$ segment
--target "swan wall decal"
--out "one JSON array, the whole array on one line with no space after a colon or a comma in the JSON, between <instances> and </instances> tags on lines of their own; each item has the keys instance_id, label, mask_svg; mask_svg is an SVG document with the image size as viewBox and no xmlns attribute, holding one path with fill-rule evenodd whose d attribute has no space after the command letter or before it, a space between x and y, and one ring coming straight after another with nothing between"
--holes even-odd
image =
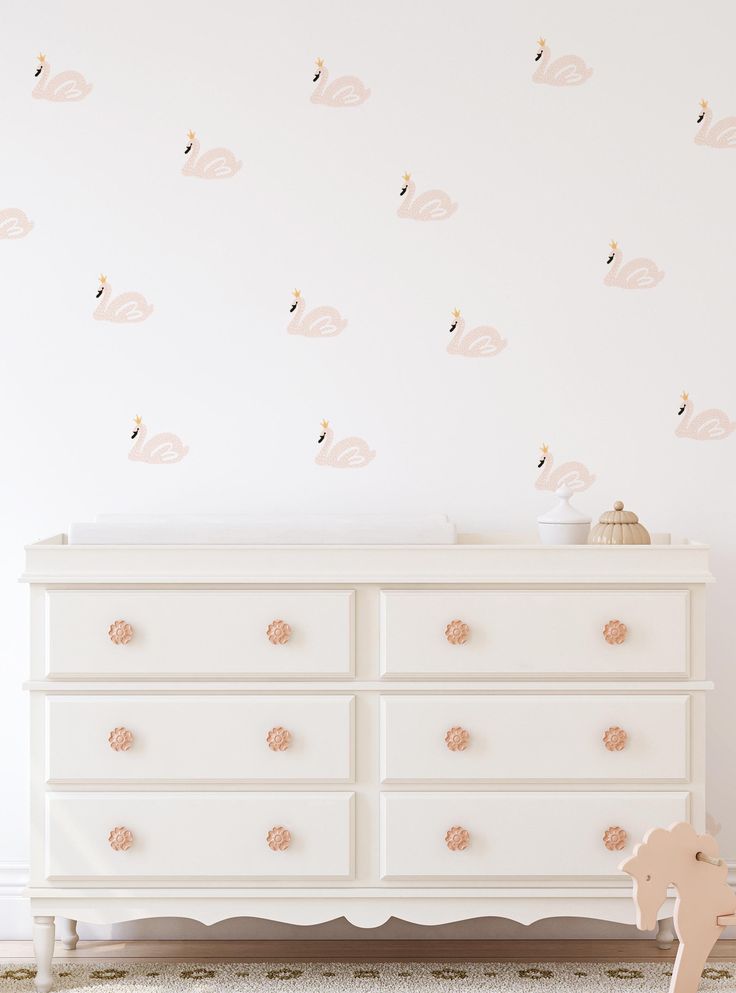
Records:
<instances>
[{"instance_id":1,"label":"swan wall decal","mask_svg":"<svg viewBox=\"0 0 736 993\"><path fill-rule=\"evenodd\" d=\"M317 84L310 98L311 102L331 107L356 107L363 103L369 98L371 91L367 89L361 80L354 76L340 76L328 84L328 72L323 59L319 58L315 61L316 71L312 82Z\"/></svg>"},{"instance_id":2,"label":"swan wall decal","mask_svg":"<svg viewBox=\"0 0 736 993\"><path fill-rule=\"evenodd\" d=\"M575 492L581 492L588 489L593 483L596 477L589 472L586 466L579 462L569 462L561 464L553 470L553 458L548 445L544 444L540 448L541 456L537 468L542 470L534 485L537 489L555 491L562 485Z\"/></svg>"},{"instance_id":3,"label":"swan wall decal","mask_svg":"<svg viewBox=\"0 0 736 993\"><path fill-rule=\"evenodd\" d=\"M648 289L656 287L666 274L649 258L636 258L628 262L622 268L623 256L616 241L611 241L609 246L611 250L606 262L610 268L603 279L604 285L626 289Z\"/></svg>"},{"instance_id":4,"label":"swan wall decal","mask_svg":"<svg viewBox=\"0 0 736 993\"><path fill-rule=\"evenodd\" d=\"M321 425L321 431L317 441L319 448L315 461L318 465L341 469L352 469L365 467L375 458L376 452L370 449L368 445L361 437L348 437L335 442L333 431L327 420L322 420Z\"/></svg>"},{"instance_id":5,"label":"swan wall decal","mask_svg":"<svg viewBox=\"0 0 736 993\"><path fill-rule=\"evenodd\" d=\"M306 312L305 303L300 291L296 288L293 292L293 300L289 311L291 318L287 326L287 330L289 334L311 337L333 337L340 334L348 323L335 308L327 306L321 306Z\"/></svg>"},{"instance_id":6,"label":"swan wall decal","mask_svg":"<svg viewBox=\"0 0 736 993\"><path fill-rule=\"evenodd\" d=\"M242 168L242 162L236 159L233 153L225 148L216 148L208 150L200 155L200 143L194 131L190 130L187 134L187 142L184 153L187 158L181 171L183 175L210 180L231 178Z\"/></svg>"},{"instance_id":7,"label":"swan wall decal","mask_svg":"<svg viewBox=\"0 0 736 993\"><path fill-rule=\"evenodd\" d=\"M96 298L98 302L93 314L94 319L108 321L116 323L138 323L147 319L153 311L153 305L149 304L141 293L133 292L127 292L113 297L111 288L105 275L100 275Z\"/></svg>"},{"instance_id":8,"label":"swan wall decal","mask_svg":"<svg viewBox=\"0 0 736 993\"><path fill-rule=\"evenodd\" d=\"M538 41L539 49L535 57L536 68L532 76L533 82L557 86L567 86L580 85L586 82L592 74L593 70L587 66L583 60L575 55L566 55L558 58L551 62L551 55L545 39L540 37Z\"/></svg>"},{"instance_id":9,"label":"swan wall decal","mask_svg":"<svg viewBox=\"0 0 736 993\"><path fill-rule=\"evenodd\" d=\"M31 94L35 99L44 99L54 102L69 102L82 100L88 95L92 88L92 84L88 83L79 72L72 70L63 71L55 76L51 76L50 67L45 55L41 52L38 56L39 65L34 75L37 80Z\"/></svg>"},{"instance_id":10,"label":"swan wall decal","mask_svg":"<svg viewBox=\"0 0 736 993\"><path fill-rule=\"evenodd\" d=\"M706 99L702 99L700 103L701 111L696 121L700 126L693 139L696 144L706 145L717 148L736 148L736 116L726 117L713 124L713 113Z\"/></svg>"},{"instance_id":11,"label":"swan wall decal","mask_svg":"<svg viewBox=\"0 0 736 993\"><path fill-rule=\"evenodd\" d=\"M465 321L461 314L460 310L456 308L452 311L453 321L449 329L452 339L447 347L447 351L451 354L474 358L495 356L506 347L507 342L494 327L486 326L479 326L465 332Z\"/></svg>"},{"instance_id":12,"label":"swan wall decal","mask_svg":"<svg viewBox=\"0 0 736 993\"><path fill-rule=\"evenodd\" d=\"M682 392L681 397L681 404L678 411L678 417L682 418L677 425L675 432L676 436L701 441L723 440L732 434L736 426L736 422L732 421L723 410L712 408L701 411L696 415L691 401L687 392Z\"/></svg>"},{"instance_id":13,"label":"swan wall decal","mask_svg":"<svg viewBox=\"0 0 736 993\"><path fill-rule=\"evenodd\" d=\"M399 194L403 199L397 210L397 215L402 218L411 219L419 221L435 221L447 219L454 214L457 209L457 203L452 202L448 194L438 189L427 190L416 197L416 187L410 173L406 172L402 176L404 183Z\"/></svg>"},{"instance_id":14,"label":"swan wall decal","mask_svg":"<svg viewBox=\"0 0 736 993\"><path fill-rule=\"evenodd\" d=\"M135 427L131 437L134 443L128 454L128 460L154 464L172 464L180 461L189 453L189 447L185 446L177 435L170 433L159 433L146 441L147 428L138 414L134 419Z\"/></svg>"}]
</instances>

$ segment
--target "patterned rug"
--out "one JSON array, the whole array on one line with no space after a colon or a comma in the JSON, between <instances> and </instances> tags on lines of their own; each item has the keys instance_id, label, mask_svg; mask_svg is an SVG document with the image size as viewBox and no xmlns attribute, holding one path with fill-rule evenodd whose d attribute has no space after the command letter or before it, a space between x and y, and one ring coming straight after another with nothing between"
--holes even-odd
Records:
<instances>
[{"instance_id":1,"label":"patterned rug","mask_svg":"<svg viewBox=\"0 0 736 993\"><path fill-rule=\"evenodd\" d=\"M658 993L667 993L672 963L477 963L473 964L413 963L324 964L320 963L186 963L62 961L55 964L56 989L75 993L103 990L107 993L238 993L262 993L279 990L303 993L444 993L525 993L532 990L542 993ZM0 992L33 993L35 969L28 963L0 963ZM700 992L736 993L736 962L717 962L704 969Z\"/></svg>"}]
</instances>

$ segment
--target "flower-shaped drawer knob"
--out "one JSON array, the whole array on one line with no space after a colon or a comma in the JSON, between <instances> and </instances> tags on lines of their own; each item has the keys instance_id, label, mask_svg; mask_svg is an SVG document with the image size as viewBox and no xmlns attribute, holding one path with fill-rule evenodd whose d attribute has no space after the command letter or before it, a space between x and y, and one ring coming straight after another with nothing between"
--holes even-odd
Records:
<instances>
[{"instance_id":1,"label":"flower-shaped drawer knob","mask_svg":"<svg viewBox=\"0 0 736 993\"><path fill-rule=\"evenodd\" d=\"M628 734L624 729L618 726L611 726L605 731L602 739L606 749L612 752L622 751L626 747L628 739Z\"/></svg>"},{"instance_id":2,"label":"flower-shaped drawer knob","mask_svg":"<svg viewBox=\"0 0 736 993\"><path fill-rule=\"evenodd\" d=\"M284 826L275 826L268 832L267 839L267 844L272 850L280 852L288 849L291 843L291 834Z\"/></svg>"},{"instance_id":3,"label":"flower-shaped drawer knob","mask_svg":"<svg viewBox=\"0 0 736 993\"><path fill-rule=\"evenodd\" d=\"M610 826L604 833L603 838L603 842L607 850L619 852L625 848L628 840L627 832L621 826Z\"/></svg>"},{"instance_id":4,"label":"flower-shaped drawer knob","mask_svg":"<svg viewBox=\"0 0 736 993\"><path fill-rule=\"evenodd\" d=\"M290 625L281 619L276 619L269 624L266 632L269 641L275 645L282 645L287 643L291 637L292 633L292 629Z\"/></svg>"},{"instance_id":5,"label":"flower-shaped drawer knob","mask_svg":"<svg viewBox=\"0 0 736 993\"><path fill-rule=\"evenodd\" d=\"M449 729L445 735L445 742L449 750L454 751L463 751L468 747L470 740L470 735L467 730L459 726L456 726Z\"/></svg>"},{"instance_id":6,"label":"flower-shaped drawer knob","mask_svg":"<svg viewBox=\"0 0 736 993\"><path fill-rule=\"evenodd\" d=\"M133 628L128 622L119 619L114 621L110 626L108 630L108 635L112 643L118 645L125 645L129 643L133 636Z\"/></svg>"},{"instance_id":7,"label":"flower-shaped drawer knob","mask_svg":"<svg viewBox=\"0 0 736 993\"><path fill-rule=\"evenodd\" d=\"M452 851L464 851L469 847L470 841L470 835L469 831L460 826L453 826L447 832L445 836L445 841L448 848Z\"/></svg>"},{"instance_id":8,"label":"flower-shaped drawer knob","mask_svg":"<svg viewBox=\"0 0 736 993\"><path fill-rule=\"evenodd\" d=\"M112 849L116 851L126 851L131 848L133 841L133 835L130 830L123 826L113 827L109 834L108 840Z\"/></svg>"},{"instance_id":9,"label":"flower-shaped drawer knob","mask_svg":"<svg viewBox=\"0 0 736 993\"><path fill-rule=\"evenodd\" d=\"M277 752L285 751L290 746L292 739L291 733L286 729L280 726L276 726L269 730L266 737L266 742L271 750Z\"/></svg>"},{"instance_id":10,"label":"flower-shaped drawer knob","mask_svg":"<svg viewBox=\"0 0 736 993\"><path fill-rule=\"evenodd\" d=\"M454 619L448 623L445 629L445 636L448 642L453 645L460 645L464 644L468 641L470 634L470 628L468 624L458 619Z\"/></svg>"},{"instance_id":11,"label":"flower-shaped drawer knob","mask_svg":"<svg viewBox=\"0 0 736 993\"><path fill-rule=\"evenodd\" d=\"M130 749L133 743L133 733L128 729L121 726L113 729L108 736L108 741L111 748L115 751L126 751Z\"/></svg>"},{"instance_id":12,"label":"flower-shaped drawer knob","mask_svg":"<svg viewBox=\"0 0 736 993\"><path fill-rule=\"evenodd\" d=\"M618 619L608 621L603 630L603 635L606 642L611 645L619 645L623 643L627 636L628 630L626 625Z\"/></svg>"}]
</instances>

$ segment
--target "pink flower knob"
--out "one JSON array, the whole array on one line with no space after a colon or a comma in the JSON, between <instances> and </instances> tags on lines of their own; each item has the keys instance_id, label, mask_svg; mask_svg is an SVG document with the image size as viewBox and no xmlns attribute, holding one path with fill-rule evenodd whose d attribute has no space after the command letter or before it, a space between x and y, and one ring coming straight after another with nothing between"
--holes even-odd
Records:
<instances>
[{"instance_id":1,"label":"pink flower knob","mask_svg":"<svg viewBox=\"0 0 736 993\"><path fill-rule=\"evenodd\" d=\"M628 630L625 624L618 620L610 620L605 626L603 630L604 637L607 643L613 645L618 645L623 643L627 635Z\"/></svg>"},{"instance_id":2,"label":"pink flower knob","mask_svg":"<svg viewBox=\"0 0 736 993\"><path fill-rule=\"evenodd\" d=\"M115 620L110 626L108 630L108 636L113 643L119 645L125 645L129 643L133 636L133 629L130 624L123 620Z\"/></svg>"},{"instance_id":3,"label":"pink flower knob","mask_svg":"<svg viewBox=\"0 0 736 993\"><path fill-rule=\"evenodd\" d=\"M604 733L603 738L603 742L607 750L614 752L623 750L626 746L628 738L627 732L619 726L610 726Z\"/></svg>"},{"instance_id":4,"label":"pink flower knob","mask_svg":"<svg viewBox=\"0 0 736 993\"><path fill-rule=\"evenodd\" d=\"M606 848L611 851L615 851L619 852L623 850L627 844L628 838L627 832L619 826L611 826L605 832L603 836L603 841Z\"/></svg>"},{"instance_id":5,"label":"pink flower knob","mask_svg":"<svg viewBox=\"0 0 736 993\"><path fill-rule=\"evenodd\" d=\"M108 740L111 748L116 751L125 751L129 750L133 743L133 735L131 731L124 727L116 727L108 734Z\"/></svg>"},{"instance_id":6,"label":"pink flower knob","mask_svg":"<svg viewBox=\"0 0 736 993\"><path fill-rule=\"evenodd\" d=\"M452 851L464 851L469 847L470 841L470 833L465 829L459 826L453 826L447 832L445 836L445 841L448 848Z\"/></svg>"},{"instance_id":7,"label":"pink flower knob","mask_svg":"<svg viewBox=\"0 0 736 993\"><path fill-rule=\"evenodd\" d=\"M280 752L289 748L292 738L291 733L285 728L279 726L273 728L267 733L266 740L269 748L273 751Z\"/></svg>"},{"instance_id":8,"label":"pink flower knob","mask_svg":"<svg viewBox=\"0 0 736 993\"><path fill-rule=\"evenodd\" d=\"M454 751L464 751L468 746L470 739L470 735L468 731L461 727L457 726L449 729L446 733L445 738L445 742L449 750Z\"/></svg>"},{"instance_id":9,"label":"pink flower knob","mask_svg":"<svg viewBox=\"0 0 736 993\"><path fill-rule=\"evenodd\" d=\"M116 851L126 851L133 845L133 835L130 830L123 826L119 826L112 829L109 834L108 840L112 849Z\"/></svg>"},{"instance_id":10,"label":"pink flower knob","mask_svg":"<svg viewBox=\"0 0 736 993\"><path fill-rule=\"evenodd\" d=\"M284 851L288 849L291 843L291 835L289 831L282 826L275 826L268 832L267 839L268 846L274 851Z\"/></svg>"},{"instance_id":11,"label":"pink flower knob","mask_svg":"<svg viewBox=\"0 0 736 993\"><path fill-rule=\"evenodd\" d=\"M467 643L470 633L470 628L468 624L458 619L454 619L445 627L445 635L448 642L453 645L461 645Z\"/></svg>"},{"instance_id":12,"label":"pink flower knob","mask_svg":"<svg viewBox=\"0 0 736 993\"><path fill-rule=\"evenodd\" d=\"M269 624L267 630L267 636L270 642L275 645L282 645L288 642L292 634L292 630L289 624L280 619L276 619Z\"/></svg>"}]
</instances>

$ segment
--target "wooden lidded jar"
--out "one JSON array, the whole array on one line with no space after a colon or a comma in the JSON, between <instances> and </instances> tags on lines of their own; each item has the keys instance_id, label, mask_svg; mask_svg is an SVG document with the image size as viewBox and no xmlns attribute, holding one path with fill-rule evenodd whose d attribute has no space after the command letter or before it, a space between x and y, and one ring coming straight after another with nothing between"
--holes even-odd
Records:
<instances>
[{"instance_id":1,"label":"wooden lidded jar","mask_svg":"<svg viewBox=\"0 0 736 993\"><path fill-rule=\"evenodd\" d=\"M622 501L615 501L613 510L605 512L600 516L599 523L592 528L587 543L594 544L625 545L634 545L651 544L651 539L648 531L639 521L638 517L634 512L624 510L624 505Z\"/></svg>"}]
</instances>

